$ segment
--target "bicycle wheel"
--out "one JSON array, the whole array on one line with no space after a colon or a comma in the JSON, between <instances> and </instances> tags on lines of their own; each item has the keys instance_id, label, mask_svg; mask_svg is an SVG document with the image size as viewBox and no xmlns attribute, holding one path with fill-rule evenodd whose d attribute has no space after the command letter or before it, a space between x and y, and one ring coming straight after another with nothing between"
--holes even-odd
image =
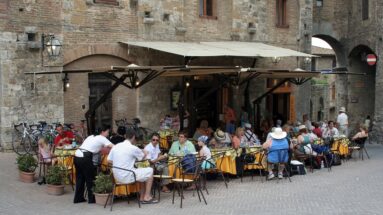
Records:
<instances>
[{"instance_id":1,"label":"bicycle wheel","mask_svg":"<svg viewBox=\"0 0 383 215\"><path fill-rule=\"evenodd\" d=\"M34 147L35 149L33 141L31 137L27 135L27 136L22 139L24 147L25 153L32 154L34 153Z\"/></svg>"},{"instance_id":2,"label":"bicycle wheel","mask_svg":"<svg viewBox=\"0 0 383 215\"><path fill-rule=\"evenodd\" d=\"M12 146L13 150L16 154L21 155L26 154L25 148L24 145L25 142L24 141L21 133L17 131L14 131L12 134Z\"/></svg>"}]
</instances>

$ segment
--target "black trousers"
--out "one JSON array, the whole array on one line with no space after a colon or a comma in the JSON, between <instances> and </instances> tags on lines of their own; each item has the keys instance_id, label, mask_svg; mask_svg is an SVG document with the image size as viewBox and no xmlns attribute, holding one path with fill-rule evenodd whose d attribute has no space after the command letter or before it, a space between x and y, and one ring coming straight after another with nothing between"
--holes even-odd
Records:
<instances>
[{"instance_id":1,"label":"black trousers","mask_svg":"<svg viewBox=\"0 0 383 215\"><path fill-rule=\"evenodd\" d=\"M76 170L76 187L74 199L74 203L77 203L85 201L84 196L85 188L85 184L86 184L88 196L88 203L93 203L95 202L95 198L92 190L93 188L95 178L96 174L96 168L93 164L92 159L92 153L88 152L84 152L84 157L80 158L81 157L74 157L74 163Z\"/></svg>"}]
</instances>

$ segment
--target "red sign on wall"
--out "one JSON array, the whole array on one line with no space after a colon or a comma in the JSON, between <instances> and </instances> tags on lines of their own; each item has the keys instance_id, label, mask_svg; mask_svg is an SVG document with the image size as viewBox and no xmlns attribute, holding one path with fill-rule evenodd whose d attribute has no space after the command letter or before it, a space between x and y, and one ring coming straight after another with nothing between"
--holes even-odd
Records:
<instances>
[{"instance_id":1,"label":"red sign on wall","mask_svg":"<svg viewBox=\"0 0 383 215\"><path fill-rule=\"evenodd\" d=\"M375 55L373 54L368 54L366 58L366 60L368 64L368 65L372 66L376 64L377 59Z\"/></svg>"}]
</instances>

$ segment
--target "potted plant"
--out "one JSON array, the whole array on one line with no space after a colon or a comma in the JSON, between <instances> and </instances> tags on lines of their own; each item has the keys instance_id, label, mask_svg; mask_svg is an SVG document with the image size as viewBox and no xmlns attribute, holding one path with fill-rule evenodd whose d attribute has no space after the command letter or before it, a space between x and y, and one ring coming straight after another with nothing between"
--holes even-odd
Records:
<instances>
[{"instance_id":1,"label":"potted plant","mask_svg":"<svg viewBox=\"0 0 383 215\"><path fill-rule=\"evenodd\" d=\"M19 171L19 175L20 181L27 183L32 183L34 182L35 172L36 167L37 169L38 164L37 160L33 156L29 154L25 154L18 157L17 158L17 163Z\"/></svg>"},{"instance_id":2,"label":"potted plant","mask_svg":"<svg viewBox=\"0 0 383 215\"><path fill-rule=\"evenodd\" d=\"M64 183L63 185L64 174L63 167L58 165L56 166L51 166L48 170L46 177L47 187L47 193L51 195L60 195L64 194Z\"/></svg>"},{"instance_id":3,"label":"potted plant","mask_svg":"<svg viewBox=\"0 0 383 215\"><path fill-rule=\"evenodd\" d=\"M107 200L108 199L108 205L111 204L111 197L108 198L108 196L112 193L113 189L113 182L111 176L112 175L108 175L101 173L96 177L96 179L94 185L94 193L96 201L96 204L103 205L105 205L105 203Z\"/></svg>"}]
</instances>

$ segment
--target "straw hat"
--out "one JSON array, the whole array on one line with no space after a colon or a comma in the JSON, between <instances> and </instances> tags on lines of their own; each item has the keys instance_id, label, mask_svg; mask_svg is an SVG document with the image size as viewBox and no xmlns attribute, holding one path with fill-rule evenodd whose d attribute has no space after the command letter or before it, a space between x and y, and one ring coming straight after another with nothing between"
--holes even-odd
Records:
<instances>
[{"instance_id":1,"label":"straw hat","mask_svg":"<svg viewBox=\"0 0 383 215\"><path fill-rule=\"evenodd\" d=\"M278 128L274 128L276 129L270 134L272 138L277 139L282 139L286 137L287 135L287 133L283 131L282 130L280 127L276 127Z\"/></svg>"},{"instance_id":2,"label":"straw hat","mask_svg":"<svg viewBox=\"0 0 383 215\"><path fill-rule=\"evenodd\" d=\"M245 123L244 126L246 129L251 129L251 124L249 123Z\"/></svg>"},{"instance_id":3,"label":"straw hat","mask_svg":"<svg viewBox=\"0 0 383 215\"><path fill-rule=\"evenodd\" d=\"M214 134L214 136L217 140L222 141L226 139L225 134L222 130L219 129L218 128Z\"/></svg>"},{"instance_id":4,"label":"straw hat","mask_svg":"<svg viewBox=\"0 0 383 215\"><path fill-rule=\"evenodd\" d=\"M340 112L346 112L346 111L345 107L341 107L339 111Z\"/></svg>"},{"instance_id":5,"label":"straw hat","mask_svg":"<svg viewBox=\"0 0 383 215\"><path fill-rule=\"evenodd\" d=\"M298 130L307 129L305 125L300 125L298 128Z\"/></svg>"}]
</instances>

